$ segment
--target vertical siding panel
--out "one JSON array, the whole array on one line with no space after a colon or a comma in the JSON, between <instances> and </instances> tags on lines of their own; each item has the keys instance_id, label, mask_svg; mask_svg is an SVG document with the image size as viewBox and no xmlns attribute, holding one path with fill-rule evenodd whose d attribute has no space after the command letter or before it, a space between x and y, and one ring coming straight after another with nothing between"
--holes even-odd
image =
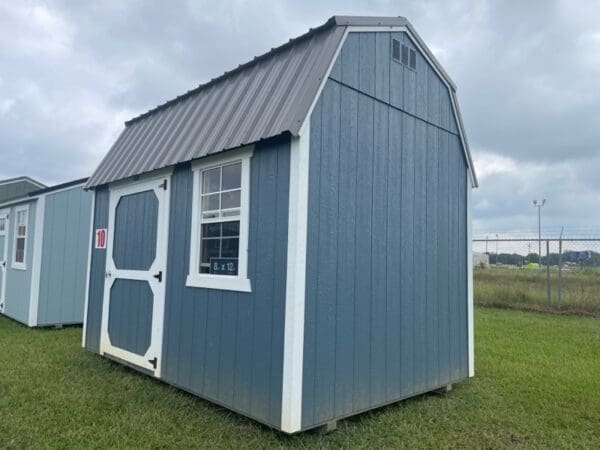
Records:
<instances>
[{"instance_id":1,"label":"vertical siding panel","mask_svg":"<svg viewBox=\"0 0 600 450\"><path fill-rule=\"evenodd\" d=\"M401 267L401 210L402 200L401 196L402 186L402 118L403 114L399 111L391 109L389 116L389 164L387 220L387 306L386 325L387 343L386 347L387 353L387 387L386 394L387 398L399 398L401 391L401 350L400 346L401 332Z\"/></svg>"},{"instance_id":2,"label":"vertical siding panel","mask_svg":"<svg viewBox=\"0 0 600 450\"><path fill-rule=\"evenodd\" d=\"M322 133L323 148L320 161L320 178L322 183L319 207L318 249L317 258L314 263L318 265L317 274L317 308L316 359L315 370L318 375L315 379L315 412L314 421L319 422L332 418L334 412L335 344L336 278L337 241L336 234L338 203L339 136L340 110L340 88L337 83L327 84L323 92Z\"/></svg>"},{"instance_id":3,"label":"vertical siding panel","mask_svg":"<svg viewBox=\"0 0 600 450\"><path fill-rule=\"evenodd\" d=\"M356 410L361 410L370 405L369 391L370 385L370 359L369 355L371 336L370 318L371 276L372 265L371 256L371 224L373 173L373 139L374 103L371 98L364 96L359 96L358 109L360 127L358 131L358 147L360 154L361 165L357 175L357 199L356 248L355 287L356 293L355 312L355 344L354 367L354 400L353 405Z\"/></svg>"},{"instance_id":4,"label":"vertical siding panel","mask_svg":"<svg viewBox=\"0 0 600 450\"><path fill-rule=\"evenodd\" d=\"M373 164L371 252L372 278L371 307L371 350L370 397L371 405L376 405L384 403L386 398L386 330L387 288L386 253L388 248L387 235L387 212L388 204L387 195L388 173L388 151L389 109L380 102L376 102L374 113L374 145Z\"/></svg>"},{"instance_id":5,"label":"vertical siding panel","mask_svg":"<svg viewBox=\"0 0 600 450\"><path fill-rule=\"evenodd\" d=\"M424 58L418 51L417 53L416 60L417 66L416 77L417 81L416 86L416 115L420 118L426 121L428 120L428 113L429 109L428 100L428 83L429 73L431 70Z\"/></svg>"},{"instance_id":6,"label":"vertical siding panel","mask_svg":"<svg viewBox=\"0 0 600 450\"><path fill-rule=\"evenodd\" d=\"M415 163L414 159L415 147L415 118L403 114L402 193L401 243L402 247L401 256L401 341L401 364L402 394L406 395L414 391L414 304L415 300L413 271L414 239L413 229L414 213L414 179Z\"/></svg>"},{"instance_id":7,"label":"vertical siding panel","mask_svg":"<svg viewBox=\"0 0 600 450\"><path fill-rule=\"evenodd\" d=\"M305 323L304 346L303 375L302 424L308 426L314 423L315 397L315 379L316 325L317 271L308 269L311 263L307 263L306 290L305 297L314 300L305 302ZM322 96L317 103L311 116L309 172L309 211L307 223L307 262L315 261L318 253L318 243L317 239L319 226L319 217L317 208L320 203L320 160L322 148ZM345 63L345 57L341 61Z\"/></svg>"},{"instance_id":8,"label":"vertical siding panel","mask_svg":"<svg viewBox=\"0 0 600 450\"><path fill-rule=\"evenodd\" d=\"M427 287L427 381L429 386L440 386L439 373L439 303L440 293L438 289L438 273L437 269L438 253L438 177L438 160L439 148L438 129L428 124L427 157L427 246L426 265Z\"/></svg>"},{"instance_id":9,"label":"vertical siding panel","mask_svg":"<svg viewBox=\"0 0 600 450\"><path fill-rule=\"evenodd\" d=\"M224 291L222 294L222 313L220 323L221 335L219 347L218 380L218 399L225 404L233 404L234 392L235 359L236 357L235 347L236 338L237 306L242 299L240 294L236 292L230 292Z\"/></svg>"},{"instance_id":10,"label":"vertical siding panel","mask_svg":"<svg viewBox=\"0 0 600 450\"><path fill-rule=\"evenodd\" d=\"M459 247L458 248L460 261L459 280L461 288L460 293L459 307L461 322L460 321L461 337L461 370L460 377L468 377L468 324L467 319L468 301L467 282L468 278L467 253L468 246L467 239L467 228L468 226L466 214L467 190L467 177L466 166L459 143L459 153L457 156L459 159L459 176L457 180L458 184L458 196L460 205L459 214L460 221L459 226L461 235Z\"/></svg>"},{"instance_id":11,"label":"vertical siding panel","mask_svg":"<svg viewBox=\"0 0 600 450\"><path fill-rule=\"evenodd\" d=\"M221 324L223 297L222 291L209 289L206 296L207 306L207 311L205 361L203 391L208 398L218 399L219 358L221 333L226 331L221 329ZM187 311L186 301L184 301L182 312L184 315ZM185 373L181 373L180 378L185 379ZM186 358L185 353L181 352L181 358ZM180 340L181 344L184 342L185 334ZM179 361L180 367L184 367L183 361Z\"/></svg>"},{"instance_id":12,"label":"vertical siding panel","mask_svg":"<svg viewBox=\"0 0 600 450\"><path fill-rule=\"evenodd\" d=\"M428 67L427 73L428 89L428 121L433 124L439 126L440 122L440 86L441 84L434 70Z\"/></svg>"},{"instance_id":13,"label":"vertical siding panel","mask_svg":"<svg viewBox=\"0 0 600 450\"><path fill-rule=\"evenodd\" d=\"M258 254L258 263L256 269L256 282L253 288L255 293L254 342L254 348L258 351L270 349L273 318L271 304L274 300L273 295L272 266L261 263L264 261L274 261L275 243L273 237L275 233L275 218L273 214L273 205L272 196L276 188L277 157L275 151L267 151L260 157L261 167L261 183L259 189L259 217L261 229L256 244L256 250ZM252 379L252 393L251 410L253 415L260 417L268 417L269 411L269 405L268 401L270 390L269 382L270 358L256 357L253 362Z\"/></svg>"},{"instance_id":14,"label":"vertical siding panel","mask_svg":"<svg viewBox=\"0 0 600 450\"><path fill-rule=\"evenodd\" d=\"M402 64L392 60L390 63L390 102L392 106L401 109L404 107L404 69ZM402 43L404 39L403 37L403 33L391 33L391 38L398 40Z\"/></svg>"},{"instance_id":15,"label":"vertical siding panel","mask_svg":"<svg viewBox=\"0 0 600 450\"><path fill-rule=\"evenodd\" d=\"M387 103L390 101L390 66L391 60L390 33L380 33L375 33L376 38L375 61L375 97Z\"/></svg>"},{"instance_id":16,"label":"vertical siding panel","mask_svg":"<svg viewBox=\"0 0 600 450\"><path fill-rule=\"evenodd\" d=\"M440 113L440 126L446 130L450 130L450 118L451 110L450 99L448 91L446 87L440 82L438 82L439 84Z\"/></svg>"},{"instance_id":17,"label":"vertical siding panel","mask_svg":"<svg viewBox=\"0 0 600 450\"><path fill-rule=\"evenodd\" d=\"M414 215L414 266L414 315L415 337L415 376L415 392L426 390L427 362L427 325L426 316L427 312L426 297L427 288L426 277L426 246L427 238L426 207L427 203L426 192L426 171L427 137L426 123L420 120L416 120L415 165L415 193L414 198L415 204Z\"/></svg>"},{"instance_id":18,"label":"vertical siding panel","mask_svg":"<svg viewBox=\"0 0 600 450\"><path fill-rule=\"evenodd\" d=\"M438 156L438 180L439 180L438 191L439 206L438 213L438 250L439 254L438 262L439 302L440 306L439 317L439 347L440 357L439 364L440 384L444 384L450 381L450 348L449 344L450 338L449 278L449 269L448 265L449 259L448 243L450 238L449 230L448 203L448 156L449 152L448 143L448 135L440 130L440 148Z\"/></svg>"},{"instance_id":19,"label":"vertical siding panel","mask_svg":"<svg viewBox=\"0 0 600 450\"><path fill-rule=\"evenodd\" d=\"M359 33L349 33L341 51L341 60L342 82L350 87L357 88L359 87L359 68L360 64L359 59Z\"/></svg>"},{"instance_id":20,"label":"vertical siding panel","mask_svg":"<svg viewBox=\"0 0 600 450\"><path fill-rule=\"evenodd\" d=\"M376 52L375 33L366 33L358 33L359 37L359 90L366 93L371 96L375 96L375 58Z\"/></svg>"},{"instance_id":21,"label":"vertical siding panel","mask_svg":"<svg viewBox=\"0 0 600 450\"><path fill-rule=\"evenodd\" d=\"M271 343L271 371L269 384L272 388L270 390L270 423L278 423L281 419L281 406L283 383L283 364L279 363L283 360L284 346L283 338L284 334L284 327L286 288L286 279L281 277L272 277L273 287L273 325ZM285 145L281 145L276 149L277 161L277 187L275 193L276 209L276 217L275 242L287 242L288 220L288 210L290 166L290 152L286 150ZM275 251L273 263L275 267L285 267L287 263L287 246L275 246Z\"/></svg>"},{"instance_id":22,"label":"vertical siding panel","mask_svg":"<svg viewBox=\"0 0 600 450\"><path fill-rule=\"evenodd\" d=\"M461 349L461 335L460 318L463 302L460 296L459 250L460 232L458 228L459 222L459 200L456 189L456 182L460 177L458 165L459 144L457 138L452 136L452 144L450 156L450 169L451 177L449 184L449 203L451 206L451 230L452 236L451 243L452 247L451 258L449 265L451 272L452 315L451 330L452 339L451 343L452 349L451 355L452 367L452 379L458 379L460 375Z\"/></svg>"},{"instance_id":23,"label":"vertical siding panel","mask_svg":"<svg viewBox=\"0 0 600 450\"><path fill-rule=\"evenodd\" d=\"M354 355L354 314L355 288L354 284L356 216L356 186L358 159L357 137L358 123L358 93L342 86L340 111L342 128L340 136L338 221L337 226L338 233L337 242L337 285L342 288L337 289L335 375L335 416L340 415L353 410L352 402Z\"/></svg>"},{"instance_id":24,"label":"vertical siding panel","mask_svg":"<svg viewBox=\"0 0 600 450\"><path fill-rule=\"evenodd\" d=\"M88 349L99 353L100 332L100 328L102 316L102 304L104 292L104 281L106 254L106 250L93 249L93 244L91 250L92 256L90 270L89 292L86 323L86 339L85 344ZM94 229L101 228L107 228L108 218L108 190L104 187L100 187L94 191L95 198L94 213Z\"/></svg>"}]
</instances>

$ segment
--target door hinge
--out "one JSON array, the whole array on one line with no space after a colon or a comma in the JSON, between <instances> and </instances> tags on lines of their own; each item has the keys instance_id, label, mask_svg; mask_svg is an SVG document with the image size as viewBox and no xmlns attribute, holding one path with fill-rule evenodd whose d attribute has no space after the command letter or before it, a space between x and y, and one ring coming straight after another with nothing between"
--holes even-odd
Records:
<instances>
[{"instance_id":1,"label":"door hinge","mask_svg":"<svg viewBox=\"0 0 600 450\"><path fill-rule=\"evenodd\" d=\"M160 282L162 282L162 276L163 272L161 271L160 271L156 274L152 276L157 279Z\"/></svg>"},{"instance_id":2,"label":"door hinge","mask_svg":"<svg viewBox=\"0 0 600 450\"><path fill-rule=\"evenodd\" d=\"M153 366L154 369L158 368L157 367L157 361L158 363L157 357L155 357L152 359L147 361Z\"/></svg>"},{"instance_id":3,"label":"door hinge","mask_svg":"<svg viewBox=\"0 0 600 450\"><path fill-rule=\"evenodd\" d=\"M167 190L168 183L166 178L159 186L160 187L164 189L165 190Z\"/></svg>"}]
</instances>

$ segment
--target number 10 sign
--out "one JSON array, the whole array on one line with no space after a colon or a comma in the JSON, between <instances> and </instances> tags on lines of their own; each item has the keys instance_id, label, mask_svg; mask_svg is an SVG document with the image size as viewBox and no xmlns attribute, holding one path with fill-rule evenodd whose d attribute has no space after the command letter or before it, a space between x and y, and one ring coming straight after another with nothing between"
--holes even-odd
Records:
<instances>
[{"instance_id":1,"label":"number 10 sign","mask_svg":"<svg viewBox=\"0 0 600 450\"><path fill-rule=\"evenodd\" d=\"M107 235L107 229L105 228L95 229L95 249L106 249Z\"/></svg>"}]
</instances>

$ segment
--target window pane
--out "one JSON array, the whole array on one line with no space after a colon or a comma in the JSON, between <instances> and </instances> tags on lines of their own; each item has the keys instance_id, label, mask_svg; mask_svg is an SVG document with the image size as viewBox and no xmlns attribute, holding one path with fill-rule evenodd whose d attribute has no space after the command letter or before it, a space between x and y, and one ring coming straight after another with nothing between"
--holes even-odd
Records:
<instances>
[{"instance_id":1,"label":"window pane","mask_svg":"<svg viewBox=\"0 0 600 450\"><path fill-rule=\"evenodd\" d=\"M203 224L202 227L202 238L215 237L220 237L221 225L220 223L213 223L209 224Z\"/></svg>"},{"instance_id":2,"label":"window pane","mask_svg":"<svg viewBox=\"0 0 600 450\"><path fill-rule=\"evenodd\" d=\"M221 253L221 257L226 258L237 258L238 256L239 238L224 238L222 240Z\"/></svg>"},{"instance_id":3,"label":"window pane","mask_svg":"<svg viewBox=\"0 0 600 450\"><path fill-rule=\"evenodd\" d=\"M220 167L216 167L218 168L211 169L203 172L203 193L207 193L218 192L220 189L221 180L220 179L221 175L221 171Z\"/></svg>"},{"instance_id":4,"label":"window pane","mask_svg":"<svg viewBox=\"0 0 600 450\"><path fill-rule=\"evenodd\" d=\"M225 192L220 195L222 195L221 200L221 209L225 209L234 208L240 207L240 189L235 191Z\"/></svg>"},{"instance_id":5,"label":"window pane","mask_svg":"<svg viewBox=\"0 0 600 450\"><path fill-rule=\"evenodd\" d=\"M17 238L16 243L15 262L21 263L24 262L25 238Z\"/></svg>"},{"instance_id":6,"label":"window pane","mask_svg":"<svg viewBox=\"0 0 600 450\"><path fill-rule=\"evenodd\" d=\"M202 196L202 211L209 211L218 210L219 208L219 194L214 194L210 195L206 195Z\"/></svg>"},{"instance_id":7,"label":"window pane","mask_svg":"<svg viewBox=\"0 0 600 450\"><path fill-rule=\"evenodd\" d=\"M24 225L19 225L17 229L17 235L20 236L25 236L26 234L26 226Z\"/></svg>"},{"instance_id":8,"label":"window pane","mask_svg":"<svg viewBox=\"0 0 600 450\"><path fill-rule=\"evenodd\" d=\"M235 237L239 236L239 226L240 222L238 221L234 221L230 222L226 222L222 223L222 234L224 237L227 236L235 236Z\"/></svg>"},{"instance_id":9,"label":"window pane","mask_svg":"<svg viewBox=\"0 0 600 450\"><path fill-rule=\"evenodd\" d=\"M0 219L0 231L4 231L5 229L5 219Z\"/></svg>"},{"instance_id":10,"label":"window pane","mask_svg":"<svg viewBox=\"0 0 600 450\"><path fill-rule=\"evenodd\" d=\"M233 209L222 212L222 216L223 218L230 217L236 217L240 215L240 211L239 208L237 209Z\"/></svg>"},{"instance_id":11,"label":"window pane","mask_svg":"<svg viewBox=\"0 0 600 450\"><path fill-rule=\"evenodd\" d=\"M201 263L206 263L206 264L210 263L210 258L216 257L220 257L220 239L203 239L202 242L201 259Z\"/></svg>"},{"instance_id":12,"label":"window pane","mask_svg":"<svg viewBox=\"0 0 600 450\"><path fill-rule=\"evenodd\" d=\"M237 189L241 187L241 163L231 164L232 165L223 166L222 173L223 181L222 190Z\"/></svg>"}]
</instances>

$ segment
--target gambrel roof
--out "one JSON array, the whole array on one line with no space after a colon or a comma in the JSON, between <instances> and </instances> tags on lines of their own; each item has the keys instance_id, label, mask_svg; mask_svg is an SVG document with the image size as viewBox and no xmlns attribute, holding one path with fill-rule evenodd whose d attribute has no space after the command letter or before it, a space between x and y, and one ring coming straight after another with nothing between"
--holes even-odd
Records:
<instances>
[{"instance_id":1,"label":"gambrel roof","mask_svg":"<svg viewBox=\"0 0 600 450\"><path fill-rule=\"evenodd\" d=\"M477 184L455 93L455 85L408 22L404 17L368 17L334 16L324 24L210 81L127 122L124 130L90 178L86 187L92 187L228 150L286 133L297 137L317 97L348 31L355 27L367 27L382 31L403 28L421 49L449 88L473 185Z\"/></svg>"}]
</instances>

